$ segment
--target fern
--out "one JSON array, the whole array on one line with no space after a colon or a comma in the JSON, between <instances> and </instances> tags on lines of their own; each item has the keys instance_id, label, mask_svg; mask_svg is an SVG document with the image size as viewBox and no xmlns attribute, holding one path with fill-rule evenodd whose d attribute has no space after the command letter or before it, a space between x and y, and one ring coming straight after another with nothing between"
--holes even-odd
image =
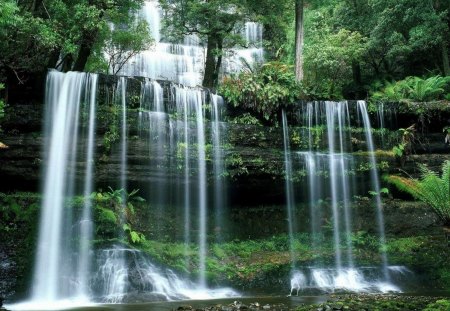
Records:
<instances>
[{"instance_id":1,"label":"fern","mask_svg":"<svg viewBox=\"0 0 450 311\"><path fill-rule=\"evenodd\" d=\"M422 102L440 99L443 94L444 94L446 85L450 82L450 80L448 77L434 76L427 79L422 79L418 77L410 77L405 79L408 92L408 98L412 100Z\"/></svg>"},{"instance_id":2,"label":"fern","mask_svg":"<svg viewBox=\"0 0 450 311\"><path fill-rule=\"evenodd\" d=\"M384 88L380 91L375 92L371 95L373 100L394 102L409 101L425 102L447 98L446 91L450 83L450 77L433 76L427 79L423 79L419 77L408 77L403 80L395 82L385 82Z\"/></svg>"},{"instance_id":3,"label":"fern","mask_svg":"<svg viewBox=\"0 0 450 311\"><path fill-rule=\"evenodd\" d=\"M442 167L442 174L441 176L422 165L420 167L421 175L421 179L419 180L397 176L389 176L384 178L390 183L396 186L400 190L411 194L415 198L425 203L432 208L435 213L443 222L446 226L450 225L450 161L445 161Z\"/></svg>"},{"instance_id":4,"label":"fern","mask_svg":"<svg viewBox=\"0 0 450 311\"><path fill-rule=\"evenodd\" d=\"M388 183L392 184L402 191L411 194L414 198L419 199L420 197L420 190L419 181L411 178L407 178L399 176L393 175L391 175L384 178Z\"/></svg>"}]
</instances>

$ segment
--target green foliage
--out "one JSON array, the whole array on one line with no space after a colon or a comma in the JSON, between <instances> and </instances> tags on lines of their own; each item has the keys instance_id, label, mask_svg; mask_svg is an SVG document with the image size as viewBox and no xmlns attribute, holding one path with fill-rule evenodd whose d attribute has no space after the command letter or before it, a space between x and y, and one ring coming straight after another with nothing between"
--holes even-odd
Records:
<instances>
[{"instance_id":1,"label":"green foliage","mask_svg":"<svg viewBox=\"0 0 450 311\"><path fill-rule=\"evenodd\" d=\"M146 240L145 235L139 232L132 230L131 225L132 224L127 223L122 226L124 232L128 234L128 237L132 244L137 244L142 243Z\"/></svg>"},{"instance_id":2,"label":"green foliage","mask_svg":"<svg viewBox=\"0 0 450 311\"><path fill-rule=\"evenodd\" d=\"M419 180L397 176L390 176L386 177L386 180L401 190L410 193L415 198L427 204L436 214L446 226L450 226L450 161L445 161L442 166L442 175L441 177L436 173L424 166L420 164L421 175L421 179Z\"/></svg>"},{"instance_id":3,"label":"green foliage","mask_svg":"<svg viewBox=\"0 0 450 311\"><path fill-rule=\"evenodd\" d=\"M36 224L37 215L39 210L40 196L34 193L22 193L10 194L0 193L0 231L4 230L8 232L9 231L19 229L16 227L22 223L32 224Z\"/></svg>"},{"instance_id":4,"label":"green foliage","mask_svg":"<svg viewBox=\"0 0 450 311\"><path fill-rule=\"evenodd\" d=\"M434 303L428 305L423 311L446 311L450 310L450 300L442 299L443 300L438 300Z\"/></svg>"},{"instance_id":5,"label":"green foliage","mask_svg":"<svg viewBox=\"0 0 450 311\"><path fill-rule=\"evenodd\" d=\"M109 124L107 132L104 135L103 140L103 144L105 152L105 153L109 153L113 144L118 141L120 137L119 132L118 118L119 114L119 109L116 105L112 105L114 106L109 107L105 114L103 114L110 118L109 119L108 125Z\"/></svg>"},{"instance_id":6,"label":"green foliage","mask_svg":"<svg viewBox=\"0 0 450 311\"><path fill-rule=\"evenodd\" d=\"M305 82L315 89L314 93L322 98L365 98L370 85L379 80L401 80L408 76L421 76L433 74L450 75L444 55L448 55L448 39L450 35L448 6L441 1L401 0L343 0L341 1L309 1L305 7L305 41L304 50ZM287 39L280 49L284 62L293 63L294 58L295 33L292 25L290 31L286 32ZM388 88L387 92L393 91Z\"/></svg>"},{"instance_id":7,"label":"green foliage","mask_svg":"<svg viewBox=\"0 0 450 311\"><path fill-rule=\"evenodd\" d=\"M145 237L142 233L132 230L132 225L135 220L135 210L134 203L143 201L145 200L137 195L138 190L133 190L132 192L128 193L123 189L114 190L110 187L108 192L101 191L92 193L90 197L93 201L95 207L94 214L96 221L96 231L99 239L110 239L115 238L120 230L124 231L128 236L129 240L133 243L140 243L145 240Z\"/></svg>"},{"instance_id":8,"label":"green foliage","mask_svg":"<svg viewBox=\"0 0 450 311\"><path fill-rule=\"evenodd\" d=\"M360 293L356 295L352 294L335 294L324 303L300 306L295 311L300 311L333 310L339 310L358 311L362 310L379 311L395 311L418 310L449 310L447 309L425 309L427 305L434 306L439 304L432 303L438 298L423 296L409 296L385 294L380 295Z\"/></svg>"},{"instance_id":9,"label":"green foliage","mask_svg":"<svg viewBox=\"0 0 450 311\"><path fill-rule=\"evenodd\" d=\"M139 21L131 24L127 28L116 27L109 33L106 41L104 50L107 55L109 60L108 65L108 71L116 75L130 59L141 51L148 49L153 42L147 23L141 19Z\"/></svg>"},{"instance_id":10,"label":"green foliage","mask_svg":"<svg viewBox=\"0 0 450 311\"><path fill-rule=\"evenodd\" d=\"M261 122L256 118L249 113L243 113L243 114L236 117L230 120L230 123L234 124L238 124L257 125L261 125Z\"/></svg>"},{"instance_id":11,"label":"green foliage","mask_svg":"<svg viewBox=\"0 0 450 311\"><path fill-rule=\"evenodd\" d=\"M263 64L256 72L241 72L238 76L225 78L218 92L231 104L235 107L239 107L253 113L260 119L264 121L275 121L280 110L283 106L292 104L300 97L301 91L300 85L296 82L293 67L277 62Z\"/></svg>"},{"instance_id":12,"label":"green foliage","mask_svg":"<svg viewBox=\"0 0 450 311\"><path fill-rule=\"evenodd\" d=\"M389 194L389 189L387 188L381 188L379 193L375 191L371 191L367 192L372 196L375 196L385 194L385 195Z\"/></svg>"},{"instance_id":13,"label":"green foliage","mask_svg":"<svg viewBox=\"0 0 450 311\"><path fill-rule=\"evenodd\" d=\"M399 144L395 146L394 146L392 150L392 151L394 155L394 156L399 158L403 157L405 148L405 144Z\"/></svg>"},{"instance_id":14,"label":"green foliage","mask_svg":"<svg viewBox=\"0 0 450 311\"><path fill-rule=\"evenodd\" d=\"M343 87L352 81L352 64L360 62L366 53L367 47L366 43L367 39L358 32L353 32L346 29L342 29L335 33L329 28L325 26L322 20L327 16L319 14L312 19L318 19L311 22L313 29L310 28L311 36L305 44L304 52L305 72L305 83L314 87L314 92L320 98L328 98L339 99L343 98Z\"/></svg>"},{"instance_id":15,"label":"green foliage","mask_svg":"<svg viewBox=\"0 0 450 311\"><path fill-rule=\"evenodd\" d=\"M447 89L450 88L450 77L432 76L432 77L425 79L418 77L408 77L403 80L391 83L386 83L385 87L380 91L372 93L372 100L394 102L421 102L434 101L443 99Z\"/></svg>"},{"instance_id":16,"label":"green foliage","mask_svg":"<svg viewBox=\"0 0 450 311\"><path fill-rule=\"evenodd\" d=\"M387 250L389 253L396 254L403 254L400 256L404 256L406 254L412 254L421 248L422 248L424 243L425 243L425 239L422 237L407 237L403 238L391 239L388 242L387 246Z\"/></svg>"},{"instance_id":17,"label":"green foliage","mask_svg":"<svg viewBox=\"0 0 450 311\"><path fill-rule=\"evenodd\" d=\"M227 169L227 175L228 175L232 178L242 175L246 175L248 174L248 170L246 166L244 165L244 161L239 153L232 153L226 157L225 162Z\"/></svg>"},{"instance_id":18,"label":"green foliage","mask_svg":"<svg viewBox=\"0 0 450 311\"><path fill-rule=\"evenodd\" d=\"M5 102L0 98L0 121L4 116ZM0 93L4 88L4 84L0 83Z\"/></svg>"},{"instance_id":19,"label":"green foliage","mask_svg":"<svg viewBox=\"0 0 450 311\"><path fill-rule=\"evenodd\" d=\"M128 38L120 40L121 44L115 44L116 48L125 46L127 51L134 49L138 41L142 40L143 27L134 27L132 21L135 17L135 12L139 9L143 2L142 0L120 0L108 1L98 0L86 2L81 0L69 1L56 0L42 1L19 1L7 0L0 3L0 41L2 45L0 52L0 81L6 71L13 72L19 81L29 73L46 71L47 66L57 66L58 55L62 57L60 62L66 70L70 70L74 62L81 54L81 46L88 48L93 59L104 59L101 55L103 48L112 44L108 39L111 29L108 23L113 23L117 25L128 25ZM123 45L124 40L128 43ZM91 65L91 69L96 67Z\"/></svg>"}]
</instances>

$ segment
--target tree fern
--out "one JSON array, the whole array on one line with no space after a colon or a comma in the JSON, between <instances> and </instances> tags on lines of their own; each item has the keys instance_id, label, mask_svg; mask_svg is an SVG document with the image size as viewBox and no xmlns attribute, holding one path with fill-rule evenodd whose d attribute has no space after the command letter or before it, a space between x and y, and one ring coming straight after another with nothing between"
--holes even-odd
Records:
<instances>
[{"instance_id":1,"label":"tree fern","mask_svg":"<svg viewBox=\"0 0 450 311\"><path fill-rule=\"evenodd\" d=\"M388 176L385 180L394 185L400 190L410 193L413 197L429 205L446 226L450 226L450 161L445 161L442 167L442 176L441 176L422 165L420 166L421 174L420 180L410 178L406 178L398 176Z\"/></svg>"}]
</instances>

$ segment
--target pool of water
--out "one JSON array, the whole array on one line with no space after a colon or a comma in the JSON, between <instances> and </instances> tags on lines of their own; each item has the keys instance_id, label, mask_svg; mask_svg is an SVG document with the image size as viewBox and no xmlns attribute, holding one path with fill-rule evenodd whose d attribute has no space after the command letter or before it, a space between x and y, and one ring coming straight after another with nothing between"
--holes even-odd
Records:
<instances>
[{"instance_id":1,"label":"pool of water","mask_svg":"<svg viewBox=\"0 0 450 311\"><path fill-rule=\"evenodd\" d=\"M298 296L285 297L281 296L271 297L253 297L206 300L193 300L181 301L159 302L136 304L109 304L67 309L65 310L80 311L85 311L89 310L96 311L145 311L171 311L176 309L181 306L192 306L193 310L218 305L227 306L231 304L235 301L239 301L248 306L252 303L258 302L262 306L269 304L270 306L283 304L282 310L293 309L302 304L309 304L320 303L326 301L328 296L323 295L321 296Z\"/></svg>"}]
</instances>

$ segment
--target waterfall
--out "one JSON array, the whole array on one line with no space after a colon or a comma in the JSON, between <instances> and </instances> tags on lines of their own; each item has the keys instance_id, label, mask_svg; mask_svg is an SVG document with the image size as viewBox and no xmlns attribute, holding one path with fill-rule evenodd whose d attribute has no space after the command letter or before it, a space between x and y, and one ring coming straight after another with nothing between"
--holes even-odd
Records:
<instances>
[{"instance_id":1,"label":"waterfall","mask_svg":"<svg viewBox=\"0 0 450 311\"><path fill-rule=\"evenodd\" d=\"M219 297L232 297L237 294L232 290L227 288L206 291L193 282L181 279L172 270L159 267L148 260L143 253L137 250L119 247L109 249L101 250L97 257L99 269L93 280L94 286L100 288L103 300L112 303L123 302L125 289L130 293L137 294L147 298L153 298L154 300L165 301L187 299L213 299ZM123 266L117 262L125 259L126 263Z\"/></svg>"},{"instance_id":2,"label":"waterfall","mask_svg":"<svg viewBox=\"0 0 450 311\"><path fill-rule=\"evenodd\" d=\"M199 213L199 234L198 238L199 248L199 285L206 288L206 270L207 236L207 205L206 182L206 164L205 141L203 106L202 95L199 91L193 94L195 97L195 106L197 118L197 129L198 161L198 169L199 175L198 179Z\"/></svg>"},{"instance_id":3,"label":"waterfall","mask_svg":"<svg viewBox=\"0 0 450 311\"><path fill-rule=\"evenodd\" d=\"M139 117L140 135L147 135L149 154L151 161L150 166L156 175L154 180L150 182L150 203L156 204L157 208L156 219L162 219L166 208L178 203L183 206L183 239L185 243L185 261L187 270L190 264L189 247L195 240L198 244L198 286L205 289L207 285L206 277L207 237L209 224L208 219L209 201L210 195L207 190L207 174L214 173L214 192L211 196L218 216L223 206L223 190L225 186L221 180L221 176L224 170L220 113L221 97L214 94L207 96L206 92L199 88L191 88L175 84L171 84L169 88L164 88L156 81L145 80L142 84ZM165 186L170 184L169 174L171 163L167 159L172 157L171 151L177 152L177 159L176 164L183 168L177 186ZM207 137L211 137L213 163L212 168L207 165ZM204 108L208 97L211 105L211 121L207 120ZM157 220L154 224L160 232L166 224ZM168 140L168 132L173 132L173 137ZM210 127L212 136L206 134ZM167 107L163 104L167 99ZM170 194L180 194L174 197ZM220 218L215 220L220 223Z\"/></svg>"},{"instance_id":4,"label":"waterfall","mask_svg":"<svg viewBox=\"0 0 450 311\"><path fill-rule=\"evenodd\" d=\"M127 115L126 92L126 79L120 76L116 91L117 103L121 112L121 150L120 157L121 161L120 168L120 187L123 191L124 197L122 198L125 205L126 202L125 194L127 190L127 138Z\"/></svg>"},{"instance_id":5,"label":"waterfall","mask_svg":"<svg viewBox=\"0 0 450 311\"><path fill-rule=\"evenodd\" d=\"M373 190L375 194L374 196L376 204L377 212L377 221L378 225L379 233L380 244L382 248L381 254L382 260L382 267L384 276L387 282L389 280L388 265L388 261L386 252L384 246L386 242L384 226L384 218L381 199L380 187L379 178L377 170L375 154L375 149L372 136L372 131L365 101L358 101L358 109L362 116L362 117L369 155L369 159L371 166L370 174L371 178L371 183L374 188Z\"/></svg>"},{"instance_id":6,"label":"waterfall","mask_svg":"<svg viewBox=\"0 0 450 311\"><path fill-rule=\"evenodd\" d=\"M183 125L184 133L183 131L185 153L184 151L184 200L184 231L185 253L186 268L190 267L189 266L189 258L188 251L191 240L190 234L191 226L190 224L191 220L190 212L191 214L191 198L190 193L191 189L190 184L190 145L191 141L189 133L190 132L190 128L188 120L191 112L187 98L187 93L179 91L175 94L177 95L176 101L179 106L179 110L183 111Z\"/></svg>"},{"instance_id":7,"label":"waterfall","mask_svg":"<svg viewBox=\"0 0 450 311\"><path fill-rule=\"evenodd\" d=\"M223 180L223 175L225 171L224 162L223 140L221 118L221 110L224 104L222 97L215 94L211 94L212 116L212 129L213 155L214 186L214 203L216 232L217 236L216 241L222 241L221 232L224 226L223 219L223 213L226 206L225 186Z\"/></svg>"},{"instance_id":8,"label":"waterfall","mask_svg":"<svg viewBox=\"0 0 450 311\"><path fill-rule=\"evenodd\" d=\"M95 115L97 75L71 72L64 74L51 70L47 77L46 100L46 134L47 140L45 146L45 172L43 176L43 200L33 285L32 302L37 305L41 303L50 303L65 299L75 298L85 300L89 298L88 277L90 270L90 242L92 234L91 204L89 197L92 187L95 129ZM77 212L66 208L66 204L77 189L76 177L78 178L75 165L77 161L84 161L85 165L82 192L85 196L85 203L80 217ZM88 112L88 135L82 140L79 136L80 110L84 103ZM88 152L84 155L80 154L83 146ZM73 258L74 253L79 255Z\"/></svg>"},{"instance_id":9,"label":"waterfall","mask_svg":"<svg viewBox=\"0 0 450 311\"><path fill-rule=\"evenodd\" d=\"M297 152L299 165L304 167L311 224L310 228L313 248L318 248L325 241L321 238L326 211L323 209L322 202L329 198L331 217L328 221L331 225L334 249L334 268L324 268L322 262L316 261L314 267L299 267L295 265L295 255L292 249L295 233L297 229L293 230L291 219L296 219L292 215L293 198L301 189L297 188L294 183L289 181L292 177L293 165L290 155L294 153L289 148L289 138L287 113L283 112L283 126L285 153L286 183L287 206L289 222L288 229L290 238L292 262L293 264L291 284L291 292L299 287L308 288L317 288L327 291L333 291L339 288L354 291L382 291L399 290L395 286L389 283L389 269L386 252L382 250L380 254L382 259L381 273L372 272L375 268L362 270L356 266L353 252L352 237L352 215L351 210L353 196L360 194L351 173L357 169L357 164L352 152L350 128L352 124L349 103L345 102L309 102L301 105L297 120L301 122L301 127L297 130L301 141L308 142L303 145L308 151L301 150ZM359 113L354 117L363 122L354 125L363 124L369 153L370 177L373 190L376 194L374 198L377 208L377 220L379 232L380 245L385 245L384 226L379 180L374 152L374 146L369 118L364 100L358 102L353 110Z\"/></svg>"},{"instance_id":10,"label":"waterfall","mask_svg":"<svg viewBox=\"0 0 450 311\"><path fill-rule=\"evenodd\" d=\"M295 206L294 193L292 177L292 164L290 147L289 140L289 132L287 119L285 111L283 109L282 114L283 135L284 149L285 174L286 201L288 228L289 241L290 247L290 254L292 265L292 270L296 269L295 268L294 237L294 233L296 229L294 212Z\"/></svg>"},{"instance_id":11,"label":"waterfall","mask_svg":"<svg viewBox=\"0 0 450 311\"><path fill-rule=\"evenodd\" d=\"M90 90L89 107L88 115L89 115L88 137L86 159L86 166L83 192L85 201L83 208L82 217L80 223L81 230L79 252L78 276L80 284L77 294L87 300L89 296L89 277L91 270L91 263L89 259L91 250L90 249L90 245L93 235L92 207L91 194L93 190L93 173L95 149L95 123L97 83L98 77L97 75L92 75L89 86Z\"/></svg>"},{"instance_id":12,"label":"waterfall","mask_svg":"<svg viewBox=\"0 0 450 311\"><path fill-rule=\"evenodd\" d=\"M185 36L183 42L174 44L167 42L161 33L161 28L163 12L156 0L145 1L143 8L142 8L138 18L143 18L149 24L150 32L155 41L155 45L151 49L144 51L133 57L129 60L120 73L127 76L141 76L156 79L163 79L180 83L186 86L194 86L201 85L205 59L206 57L206 45L195 35ZM252 22L247 22L242 33L243 38L246 40L248 47L244 48L237 48L232 51L225 50L222 72L226 74L240 72L245 64L240 60L244 59L247 64L251 65L255 62L259 62L263 60L262 38L262 25Z\"/></svg>"}]
</instances>

